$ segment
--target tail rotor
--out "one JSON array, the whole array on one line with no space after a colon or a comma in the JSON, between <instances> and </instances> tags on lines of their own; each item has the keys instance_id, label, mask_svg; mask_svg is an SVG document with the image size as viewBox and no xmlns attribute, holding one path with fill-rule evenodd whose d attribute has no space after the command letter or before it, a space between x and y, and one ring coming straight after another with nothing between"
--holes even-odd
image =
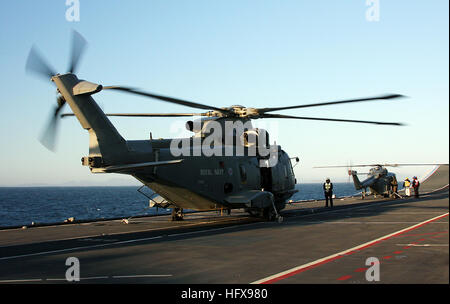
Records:
<instances>
[{"instance_id":1,"label":"tail rotor","mask_svg":"<svg viewBox=\"0 0 450 304\"><path fill-rule=\"evenodd\" d=\"M55 151L56 143L56 138L58 130L58 121L60 117L60 113L66 102L60 94L57 98L57 104L52 111L46 127L40 138L40 142L48 149L51 151ZM35 74L36 75L49 81L53 76L57 74L55 71L39 52L37 47L33 46L30 51L26 64L26 72ZM80 60L86 48L87 44L86 40L77 32L73 30L72 35L72 44L68 73L75 73L79 65Z\"/></svg>"}]
</instances>

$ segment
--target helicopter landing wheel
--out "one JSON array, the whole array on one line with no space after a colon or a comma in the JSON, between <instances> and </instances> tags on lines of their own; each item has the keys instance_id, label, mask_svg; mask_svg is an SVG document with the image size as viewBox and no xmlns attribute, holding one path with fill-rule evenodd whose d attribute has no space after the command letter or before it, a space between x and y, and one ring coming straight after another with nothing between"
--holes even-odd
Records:
<instances>
[{"instance_id":1,"label":"helicopter landing wheel","mask_svg":"<svg viewBox=\"0 0 450 304\"><path fill-rule=\"evenodd\" d=\"M275 220L279 223L283 222L283 217L276 212L271 208L267 208L263 210L263 215L262 217L266 219L268 221L275 221Z\"/></svg>"}]
</instances>

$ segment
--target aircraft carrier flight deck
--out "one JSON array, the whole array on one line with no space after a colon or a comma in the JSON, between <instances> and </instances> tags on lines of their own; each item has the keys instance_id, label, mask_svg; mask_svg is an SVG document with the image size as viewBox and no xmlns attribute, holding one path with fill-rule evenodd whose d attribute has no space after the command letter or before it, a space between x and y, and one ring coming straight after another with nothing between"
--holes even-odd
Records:
<instances>
[{"instance_id":1,"label":"aircraft carrier flight deck","mask_svg":"<svg viewBox=\"0 0 450 304\"><path fill-rule=\"evenodd\" d=\"M282 212L284 219L282 223L265 221L250 216L242 210L232 210L231 214L216 212L202 212L186 214L183 221L170 222L170 215L133 218L126 225L121 219L113 220L0 230L0 284L16 283L68 283L65 275L68 267L65 263L69 257L77 257L81 266L80 283L213 284L300 284L304 283L327 284L375 283L388 284L449 284L449 220L448 164L440 167L422 183L419 198L410 197L399 199L367 197L363 200L357 197L335 199L333 208L325 208L324 201L301 202L289 204ZM380 264L379 280L368 281L366 275L368 258Z\"/></svg>"}]
</instances>

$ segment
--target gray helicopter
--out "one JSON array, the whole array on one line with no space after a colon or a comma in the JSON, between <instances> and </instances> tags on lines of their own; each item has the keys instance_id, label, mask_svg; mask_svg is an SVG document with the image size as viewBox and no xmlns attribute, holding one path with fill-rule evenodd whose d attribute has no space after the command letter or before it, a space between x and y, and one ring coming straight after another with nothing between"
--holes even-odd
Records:
<instances>
[{"instance_id":1,"label":"gray helicopter","mask_svg":"<svg viewBox=\"0 0 450 304\"><path fill-rule=\"evenodd\" d=\"M348 169L348 175L352 177L354 184L356 190L362 190L361 195L363 199L367 196L367 188L369 188L372 195L376 198L377 196L390 197L401 197L395 189L398 185L396 174L389 172L385 167L415 166L429 166L440 165L438 164L366 164L362 165L353 165L350 167L371 167L368 173L359 173L353 169ZM338 168L345 167L349 168L349 166L323 166L314 168ZM361 182L357 174L363 174L368 176Z\"/></svg>"},{"instance_id":2,"label":"gray helicopter","mask_svg":"<svg viewBox=\"0 0 450 304\"><path fill-rule=\"evenodd\" d=\"M104 86L79 79L75 73L86 44L84 38L74 30L71 57L68 73L57 74L44 59L35 47L31 48L27 61L26 70L49 79L56 85L58 94L57 103L49 123L41 139L42 144L50 150L54 149L57 126L59 118L74 115L80 124L89 134L89 155L81 159L82 165L89 167L92 173L115 173L131 175L156 193L151 198L151 205L166 208L172 208L172 220L179 220L183 218L183 209L208 210L244 208L250 214L263 217L269 220L276 219L283 220L279 213L285 207L286 201L296 192L295 187L296 181L290 156L277 145L270 145L268 131L252 127L251 120L267 118L315 120L360 123L383 125L403 125L398 123L295 116L268 113L274 111L357 102L395 99L403 96L396 94L365 98L282 107L260 108L248 108L243 106L217 107L151 93L128 87L118 86ZM177 117L200 116L201 118L187 122L186 128L194 133L192 137L181 139L162 139L124 140L107 116L138 117ZM105 90L113 90L207 111L202 113L149 113L145 114L127 113L105 114L91 96ZM67 102L73 113L60 115L61 110ZM214 152L206 155L205 151Z\"/></svg>"}]
</instances>

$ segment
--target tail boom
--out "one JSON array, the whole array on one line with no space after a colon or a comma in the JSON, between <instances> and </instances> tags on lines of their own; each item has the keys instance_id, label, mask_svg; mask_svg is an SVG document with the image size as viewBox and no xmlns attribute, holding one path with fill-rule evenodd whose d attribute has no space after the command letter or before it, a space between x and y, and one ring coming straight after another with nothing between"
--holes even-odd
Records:
<instances>
[{"instance_id":1,"label":"tail boom","mask_svg":"<svg viewBox=\"0 0 450 304\"><path fill-rule=\"evenodd\" d=\"M352 176L354 184L356 190L359 190L364 188L359 179L357 175L357 171L351 170L348 171L349 176Z\"/></svg>"},{"instance_id":2,"label":"tail boom","mask_svg":"<svg viewBox=\"0 0 450 304\"><path fill-rule=\"evenodd\" d=\"M127 143L94 100L91 95L101 90L101 86L93 87L93 84L86 86L86 82L80 80L73 74L69 73L62 75L56 75L52 77L52 81L56 84L59 92L69 105L83 128L88 130L90 136L89 151L89 157L101 157L102 164L113 164L124 160L124 156L128 155Z\"/></svg>"}]
</instances>

